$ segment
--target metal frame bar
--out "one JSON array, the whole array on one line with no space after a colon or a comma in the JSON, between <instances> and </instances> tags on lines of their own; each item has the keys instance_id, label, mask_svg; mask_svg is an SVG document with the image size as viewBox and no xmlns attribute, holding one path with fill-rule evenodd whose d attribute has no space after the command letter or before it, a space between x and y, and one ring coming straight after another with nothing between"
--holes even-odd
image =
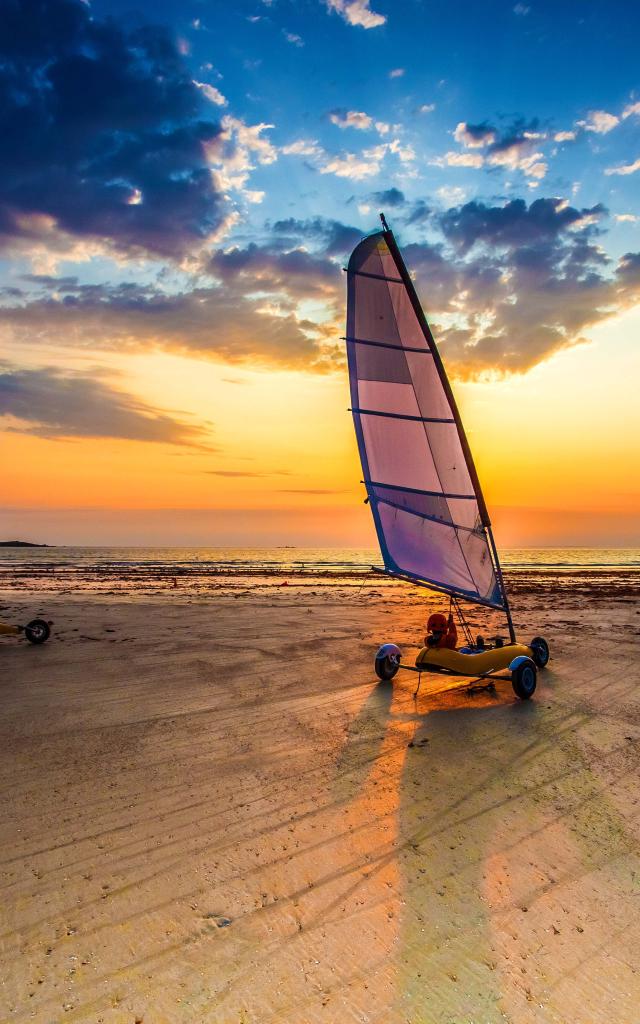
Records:
<instances>
[{"instance_id":1,"label":"metal frame bar","mask_svg":"<svg viewBox=\"0 0 640 1024\"><path fill-rule=\"evenodd\" d=\"M469 675L451 670L444 667L440 668L421 667L403 664L401 661L397 670L411 671L421 674L425 674L430 672L435 675L443 675L455 678L468 678L472 684L476 680L486 679L507 681L511 681L511 675L503 674L496 674L502 671L498 669L479 674L472 673Z\"/></svg>"},{"instance_id":2,"label":"metal frame bar","mask_svg":"<svg viewBox=\"0 0 640 1024\"><path fill-rule=\"evenodd\" d=\"M381 569L375 566L371 566L371 570L381 575L388 576L397 580L450 596L455 596L473 603L499 611L504 610L502 605L497 605L487 600L460 589L444 588L441 584L428 580L420 580L404 574L395 572L387 569Z\"/></svg>"},{"instance_id":3,"label":"metal frame bar","mask_svg":"<svg viewBox=\"0 0 640 1024\"><path fill-rule=\"evenodd\" d=\"M454 418L445 418L425 417L408 414L402 414L383 411L350 407L347 411L361 415L367 415L384 417L424 423L438 423L455 424Z\"/></svg>"},{"instance_id":4,"label":"metal frame bar","mask_svg":"<svg viewBox=\"0 0 640 1024\"><path fill-rule=\"evenodd\" d=\"M388 507L402 511L420 518L457 531L472 533L476 532L472 527L468 527L448 522L436 516L421 512L413 508L409 508L387 498L381 498L375 495L373 499L379 504L387 505Z\"/></svg>"},{"instance_id":5,"label":"metal frame bar","mask_svg":"<svg viewBox=\"0 0 640 1024\"><path fill-rule=\"evenodd\" d=\"M476 500L476 494L469 495L457 494L446 492L425 490L375 481L369 480L360 480L367 487L378 487L382 488L427 496L464 500ZM379 501L384 499L375 499Z\"/></svg>"},{"instance_id":6,"label":"metal frame bar","mask_svg":"<svg viewBox=\"0 0 640 1024\"><path fill-rule=\"evenodd\" d=\"M343 336L339 339L349 343L363 345L367 346L378 347L405 353L409 352L414 353L428 355L432 356L433 354L429 348L412 347L392 344L392 343L369 340Z\"/></svg>"},{"instance_id":7,"label":"metal frame bar","mask_svg":"<svg viewBox=\"0 0 640 1024\"><path fill-rule=\"evenodd\" d=\"M393 283L402 284L403 282L402 278L393 278L369 272L357 271L350 271L355 276L360 276ZM349 272L347 268L343 268L343 272Z\"/></svg>"}]
</instances>

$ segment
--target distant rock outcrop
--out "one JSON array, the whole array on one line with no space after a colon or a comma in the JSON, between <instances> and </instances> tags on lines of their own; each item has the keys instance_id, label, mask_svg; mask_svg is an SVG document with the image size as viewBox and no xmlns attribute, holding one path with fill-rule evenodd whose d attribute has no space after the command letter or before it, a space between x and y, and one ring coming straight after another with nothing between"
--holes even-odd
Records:
<instances>
[{"instance_id":1,"label":"distant rock outcrop","mask_svg":"<svg viewBox=\"0 0 640 1024\"><path fill-rule=\"evenodd\" d=\"M30 547L48 547L48 545L22 541L18 540L12 540L8 541L0 541L0 547Z\"/></svg>"}]
</instances>

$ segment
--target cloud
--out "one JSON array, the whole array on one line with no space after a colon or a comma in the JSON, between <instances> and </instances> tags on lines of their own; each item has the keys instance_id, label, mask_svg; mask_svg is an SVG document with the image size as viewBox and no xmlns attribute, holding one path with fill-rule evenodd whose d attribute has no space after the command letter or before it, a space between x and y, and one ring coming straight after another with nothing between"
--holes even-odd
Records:
<instances>
[{"instance_id":1,"label":"cloud","mask_svg":"<svg viewBox=\"0 0 640 1024\"><path fill-rule=\"evenodd\" d=\"M413 225L430 222L433 214L433 209L425 201L420 199L414 202L410 207L403 221L408 225Z\"/></svg>"},{"instance_id":2,"label":"cloud","mask_svg":"<svg viewBox=\"0 0 640 1024\"><path fill-rule=\"evenodd\" d=\"M405 68L394 68L389 73L389 78L392 79L403 77L405 74Z\"/></svg>"},{"instance_id":3,"label":"cloud","mask_svg":"<svg viewBox=\"0 0 640 1024\"><path fill-rule=\"evenodd\" d=\"M202 83L194 80L194 84L208 100L218 106L224 107L228 105L228 102L224 95L215 87L207 83Z\"/></svg>"},{"instance_id":4,"label":"cloud","mask_svg":"<svg viewBox=\"0 0 640 1024\"><path fill-rule=\"evenodd\" d=\"M466 193L465 189L455 186L442 186L435 191L439 199L444 203L454 205L462 203L466 197Z\"/></svg>"},{"instance_id":5,"label":"cloud","mask_svg":"<svg viewBox=\"0 0 640 1024\"><path fill-rule=\"evenodd\" d=\"M201 267L200 285L189 292L166 293L156 285L81 285L74 277L55 279L34 275L2 292L2 332L16 343L52 344L93 354L101 350L131 352L160 349L231 364L294 369L306 372L330 372L344 365L344 350L337 341L344 319L344 280L339 267L362 234L361 229L339 221L319 217L308 219L287 218L266 226L264 242L216 249ZM523 373L555 353L582 343L589 327L640 302L640 254L628 253L615 264L600 245L606 211L601 205L579 208L558 197L493 204L474 201L442 211L428 206L423 200L402 203L397 195L400 223L411 223L413 236L427 229L429 240L401 246L450 370L457 377L472 378L498 374ZM308 318L309 303L323 310L316 320ZM385 194L378 192L366 198L376 201Z\"/></svg>"},{"instance_id":6,"label":"cloud","mask_svg":"<svg viewBox=\"0 0 640 1024\"><path fill-rule=\"evenodd\" d=\"M93 438L111 438L202 447L206 432L201 427L187 423L153 408L142 401L108 383L100 377L62 371L54 368L23 369L0 363L0 416L9 418L4 428L12 432L25 433L48 439Z\"/></svg>"},{"instance_id":7,"label":"cloud","mask_svg":"<svg viewBox=\"0 0 640 1024\"><path fill-rule=\"evenodd\" d=\"M398 156L402 163L408 163L413 162L416 158L416 154L412 146L408 144L402 144L399 139L393 139L389 144L388 148L390 152Z\"/></svg>"},{"instance_id":8,"label":"cloud","mask_svg":"<svg viewBox=\"0 0 640 1024\"><path fill-rule=\"evenodd\" d=\"M626 213L622 214L616 214L614 218L617 222L630 222L635 223L640 219L637 215Z\"/></svg>"},{"instance_id":9,"label":"cloud","mask_svg":"<svg viewBox=\"0 0 640 1024\"><path fill-rule=\"evenodd\" d=\"M355 154L348 152L340 155L328 156L325 162L320 165L320 174L334 174L338 177L357 181L374 176L379 172L382 160L387 150L387 146L383 144L363 150L361 154Z\"/></svg>"},{"instance_id":10,"label":"cloud","mask_svg":"<svg viewBox=\"0 0 640 1024\"><path fill-rule=\"evenodd\" d=\"M572 130L567 131L559 131L554 133L553 137L554 141L561 143L561 142L572 141L576 140L577 133Z\"/></svg>"},{"instance_id":11,"label":"cloud","mask_svg":"<svg viewBox=\"0 0 640 1024\"><path fill-rule=\"evenodd\" d=\"M589 111L586 119L576 123L587 131L599 134L606 134L618 125L620 120L618 116L602 110Z\"/></svg>"},{"instance_id":12,"label":"cloud","mask_svg":"<svg viewBox=\"0 0 640 1024\"><path fill-rule=\"evenodd\" d=\"M225 282L241 279L253 290L259 289L273 293L282 293L291 297L335 299L341 279L340 268L327 255L315 255L299 247L284 251L273 246L260 246L252 242L245 248L234 247L214 252L209 260L208 269L212 274Z\"/></svg>"},{"instance_id":13,"label":"cloud","mask_svg":"<svg viewBox=\"0 0 640 1024\"><path fill-rule=\"evenodd\" d=\"M458 376L471 379L488 375L505 375L525 372L558 352L586 342L585 331L609 317L640 303L640 254L628 254L619 262L612 276L601 273L607 259L598 248L582 240L546 240L503 256L491 269L502 272L490 280L490 268L485 259L468 264L461 273L460 288L468 287L465 301L456 318L458 323L441 329L442 350L447 366ZM488 279L481 292L475 286L474 271L482 274Z\"/></svg>"},{"instance_id":14,"label":"cloud","mask_svg":"<svg viewBox=\"0 0 640 1024\"><path fill-rule=\"evenodd\" d=\"M324 149L318 144L317 140L301 139L293 142L282 147L281 152L285 155L291 155L306 156L316 158L322 158L325 154Z\"/></svg>"},{"instance_id":15,"label":"cloud","mask_svg":"<svg viewBox=\"0 0 640 1024\"><path fill-rule=\"evenodd\" d=\"M587 228L605 215L607 210L600 204L580 210L572 207L564 200L557 198L541 198L527 205L524 199L513 200L502 206L489 206L482 202L474 200L461 207L454 207L439 216L438 223L445 237L460 251L467 252L477 243L484 243L496 247L512 247L557 238L563 231Z\"/></svg>"},{"instance_id":16,"label":"cloud","mask_svg":"<svg viewBox=\"0 0 640 1024\"><path fill-rule=\"evenodd\" d=\"M455 376L468 379L525 372L560 351L584 343L586 331L595 324L640 302L640 254L627 254L616 265L607 256L599 243L606 211L601 204L578 209L562 198L548 197L529 203L520 198L498 206L475 201L440 212L419 201L407 205L403 222L416 226L428 221L430 239L439 231L440 241L408 243L402 247L448 367ZM323 252L329 236L343 234L341 248L347 252L357 240L359 230L318 218L311 221L282 221L273 226L287 241L296 236ZM366 198L376 202L383 193L372 193Z\"/></svg>"},{"instance_id":17,"label":"cloud","mask_svg":"<svg viewBox=\"0 0 640 1024\"><path fill-rule=\"evenodd\" d=\"M276 235L291 240L292 244L306 242L316 246L322 256L327 257L343 257L349 253L362 238L362 233L361 229L344 224L339 221L320 217L303 220L290 218L278 221L273 224L273 230ZM386 193L374 193L373 195L383 195ZM398 190L389 190L393 192Z\"/></svg>"},{"instance_id":18,"label":"cloud","mask_svg":"<svg viewBox=\"0 0 640 1024\"><path fill-rule=\"evenodd\" d=\"M330 119L333 124L343 129L348 128L352 128L360 130L369 130L373 124L373 119L365 113L351 110L337 109L330 112Z\"/></svg>"},{"instance_id":19,"label":"cloud","mask_svg":"<svg viewBox=\"0 0 640 1024\"><path fill-rule=\"evenodd\" d=\"M340 494L345 493L345 489L315 488L278 488L279 493L294 494L321 495Z\"/></svg>"},{"instance_id":20,"label":"cloud","mask_svg":"<svg viewBox=\"0 0 640 1024\"><path fill-rule=\"evenodd\" d=\"M17 345L28 339L33 344L51 345L90 352L102 351L135 352L150 350L166 350L188 356L236 364L247 363L259 367L285 367L326 373L335 361L335 338L328 337L323 326L296 313L300 299L315 296L331 306L341 285L339 268L320 261L315 263L303 253L274 255L273 253L248 251L215 252L206 271L219 279L208 285L169 294L154 286L123 284L113 286L80 284L73 278L63 282L41 278L40 294L33 295L38 279L32 280L26 293L7 298L2 310L2 335ZM331 273L336 277L333 288L330 279Z\"/></svg>"},{"instance_id":21,"label":"cloud","mask_svg":"<svg viewBox=\"0 0 640 1024\"><path fill-rule=\"evenodd\" d=\"M222 127L227 138L233 138L242 158L245 151L255 156L260 164L271 164L277 160L277 149L263 133L268 130L273 128L274 124L262 123L254 125L248 125L241 119L226 114L222 121Z\"/></svg>"},{"instance_id":22,"label":"cloud","mask_svg":"<svg viewBox=\"0 0 640 1024\"><path fill-rule=\"evenodd\" d=\"M253 471L215 469L203 471L208 475L212 475L230 478L271 478L275 476L292 476L292 472L283 470L267 471Z\"/></svg>"},{"instance_id":23,"label":"cloud","mask_svg":"<svg viewBox=\"0 0 640 1024\"><path fill-rule=\"evenodd\" d=\"M368 199L380 207L389 207L396 208L402 206L405 202L405 197L402 191L394 187L386 190L373 192L369 194Z\"/></svg>"},{"instance_id":24,"label":"cloud","mask_svg":"<svg viewBox=\"0 0 640 1024\"><path fill-rule=\"evenodd\" d=\"M472 125L465 122L459 122L454 132L454 137L457 142L468 148L482 148L496 141L496 129L485 122L477 125Z\"/></svg>"},{"instance_id":25,"label":"cloud","mask_svg":"<svg viewBox=\"0 0 640 1024\"><path fill-rule=\"evenodd\" d=\"M155 26L129 27L126 22L99 19L82 0L23 0L4 5L0 52L0 131L3 142L0 158L0 239L8 246L27 235L34 238L41 224L45 241L51 241L57 233L127 252L177 257L202 244L220 228L229 213L208 169L205 148L216 146L222 128L202 115L203 89L194 84L180 49L167 29ZM130 203L132 193L140 196L140 202Z\"/></svg>"},{"instance_id":26,"label":"cloud","mask_svg":"<svg viewBox=\"0 0 640 1024\"><path fill-rule=\"evenodd\" d=\"M604 172L606 176L617 175L624 176L632 174L639 170L640 170L640 157L630 164L606 168Z\"/></svg>"},{"instance_id":27,"label":"cloud","mask_svg":"<svg viewBox=\"0 0 640 1024\"><path fill-rule=\"evenodd\" d=\"M488 164L492 166L503 166L513 170L519 169L527 176L542 180L548 168L543 159L543 154L537 147L546 138L546 134L539 130L537 121L530 122L518 121L510 127L502 131L494 141L488 146L486 159Z\"/></svg>"},{"instance_id":28,"label":"cloud","mask_svg":"<svg viewBox=\"0 0 640 1024\"><path fill-rule=\"evenodd\" d=\"M503 166L515 170L521 170L525 175L537 179L544 178L548 169L548 165L543 159L543 154L539 151L526 153L526 146L519 142L515 142L510 145L490 153L487 158L487 164L495 166Z\"/></svg>"},{"instance_id":29,"label":"cloud","mask_svg":"<svg viewBox=\"0 0 640 1024\"><path fill-rule=\"evenodd\" d=\"M287 42L300 48L304 46L304 42L301 37L297 34L289 32L283 29L283 34Z\"/></svg>"},{"instance_id":30,"label":"cloud","mask_svg":"<svg viewBox=\"0 0 640 1024\"><path fill-rule=\"evenodd\" d=\"M435 158L432 163L437 166L459 166L477 168L484 166L485 160L483 154L467 153L458 153L453 151L449 151L442 157Z\"/></svg>"},{"instance_id":31,"label":"cloud","mask_svg":"<svg viewBox=\"0 0 640 1024\"><path fill-rule=\"evenodd\" d=\"M371 10L370 5L371 0L325 0L328 10L337 12L348 24L368 29L378 27L386 23L386 17Z\"/></svg>"},{"instance_id":32,"label":"cloud","mask_svg":"<svg viewBox=\"0 0 640 1024\"><path fill-rule=\"evenodd\" d=\"M631 116L640 116L640 101L636 101L627 105L624 109L621 116L623 120Z\"/></svg>"},{"instance_id":33,"label":"cloud","mask_svg":"<svg viewBox=\"0 0 640 1024\"><path fill-rule=\"evenodd\" d=\"M274 163L278 157L278 151L265 133L275 126L265 123L250 125L241 119L226 113L221 122L222 131L214 145L205 146L210 174L223 194L233 191L250 203L260 202L265 193L245 188L250 175L257 163L264 165ZM237 214L232 210L229 217L237 219ZM219 241L215 237L210 241Z\"/></svg>"},{"instance_id":34,"label":"cloud","mask_svg":"<svg viewBox=\"0 0 640 1024\"><path fill-rule=\"evenodd\" d=\"M441 227L445 243L408 245L403 250L432 324L448 369L456 376L467 379L524 372L562 350L584 343L586 331L601 321L640 303L640 254L628 253L614 266L597 241L602 229L596 226L606 211L600 206L579 210L556 198L544 198L529 204L520 199L495 207L475 201L433 217L431 227Z\"/></svg>"},{"instance_id":35,"label":"cloud","mask_svg":"<svg viewBox=\"0 0 640 1024\"><path fill-rule=\"evenodd\" d=\"M308 157L310 166L324 175L333 173L336 177L359 181L374 176L380 172L383 159L388 153L396 155L402 164L412 163L416 158L416 153L410 144L402 143L400 139L395 138L390 141L371 146L358 153L350 152L329 153L314 139L301 139L287 144L279 150L283 155ZM344 113L335 111L330 116L333 122L341 127L357 127L362 130L367 127L364 119L368 119L368 115L353 111ZM371 122L384 136L392 126L379 122Z\"/></svg>"},{"instance_id":36,"label":"cloud","mask_svg":"<svg viewBox=\"0 0 640 1024\"><path fill-rule=\"evenodd\" d=\"M458 123L454 133L455 139L466 149L483 150L482 153L457 152L451 151L431 162L439 166L459 166L476 168L487 167L506 167L512 170L520 170L526 176L535 181L541 180L546 174L548 167L538 146L548 135L539 130L536 120L529 123L519 120L509 127L499 130L487 122L472 125L465 122Z\"/></svg>"}]
</instances>

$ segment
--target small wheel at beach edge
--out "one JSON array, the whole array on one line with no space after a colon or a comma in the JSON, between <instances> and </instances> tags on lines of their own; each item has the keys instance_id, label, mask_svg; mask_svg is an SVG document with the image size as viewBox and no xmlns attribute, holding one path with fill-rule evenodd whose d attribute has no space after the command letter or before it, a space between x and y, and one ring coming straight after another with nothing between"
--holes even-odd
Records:
<instances>
[{"instance_id":1,"label":"small wheel at beach edge","mask_svg":"<svg viewBox=\"0 0 640 1024\"><path fill-rule=\"evenodd\" d=\"M400 668L401 656L401 650L394 644L387 643L381 646L377 652L374 661L374 667L376 674L381 681L388 682L392 680Z\"/></svg>"},{"instance_id":2,"label":"small wheel at beach edge","mask_svg":"<svg viewBox=\"0 0 640 1024\"><path fill-rule=\"evenodd\" d=\"M38 645L47 641L50 635L50 626L44 619L34 619L25 626L24 631L26 638L31 644Z\"/></svg>"},{"instance_id":3,"label":"small wheel at beach edge","mask_svg":"<svg viewBox=\"0 0 640 1024\"><path fill-rule=\"evenodd\" d=\"M548 663L550 657L550 653L548 644L544 638L537 636L532 639L529 645L533 654L533 659L538 669L544 669Z\"/></svg>"},{"instance_id":4,"label":"small wheel at beach edge","mask_svg":"<svg viewBox=\"0 0 640 1024\"><path fill-rule=\"evenodd\" d=\"M536 690L537 680L537 672L535 663L530 658L522 658L521 662L513 669L511 677L513 690L517 697L523 700L527 700L531 698Z\"/></svg>"}]
</instances>

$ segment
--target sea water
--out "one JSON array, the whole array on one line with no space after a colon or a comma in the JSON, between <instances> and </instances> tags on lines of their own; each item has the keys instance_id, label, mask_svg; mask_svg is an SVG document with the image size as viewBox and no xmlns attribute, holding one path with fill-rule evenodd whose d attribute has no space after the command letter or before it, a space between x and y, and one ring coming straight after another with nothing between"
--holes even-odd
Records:
<instances>
[{"instance_id":1,"label":"sea water","mask_svg":"<svg viewBox=\"0 0 640 1024\"><path fill-rule=\"evenodd\" d=\"M382 568L379 552L367 549L314 548L119 547L0 548L0 591L39 591L51 593L157 593L167 590L204 594L225 591L240 586L325 585L360 586L365 583L386 584L387 580L372 573L372 567ZM640 580L640 549L616 548L564 548L508 548L500 553L506 579L519 586L552 584L563 587L579 584L635 587Z\"/></svg>"}]
</instances>

